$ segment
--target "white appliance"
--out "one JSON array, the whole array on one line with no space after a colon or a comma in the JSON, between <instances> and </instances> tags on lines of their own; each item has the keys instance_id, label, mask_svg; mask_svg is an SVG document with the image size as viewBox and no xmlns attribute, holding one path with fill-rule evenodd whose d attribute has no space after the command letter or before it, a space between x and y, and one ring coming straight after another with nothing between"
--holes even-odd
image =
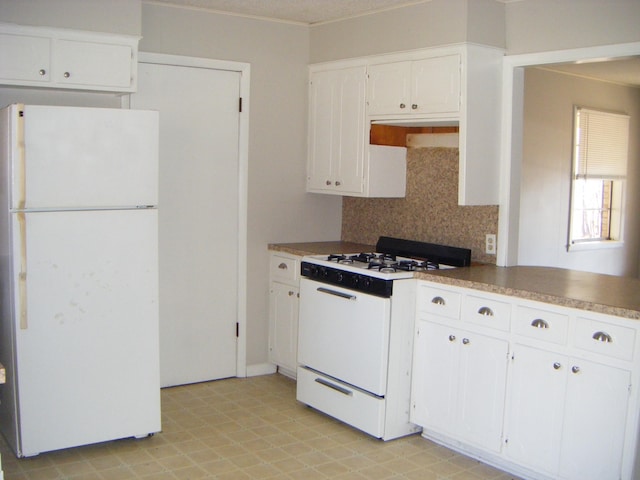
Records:
<instances>
[{"instance_id":1,"label":"white appliance","mask_svg":"<svg viewBox=\"0 0 640 480\"><path fill-rule=\"evenodd\" d=\"M0 315L0 360L6 368L8 382L0 387L0 429L17 456L31 456L48 451L133 436L141 437L160 431L160 405L158 331L158 243L157 228L158 112L110 109L15 105L0 110Z\"/></svg>"},{"instance_id":2,"label":"white appliance","mask_svg":"<svg viewBox=\"0 0 640 480\"><path fill-rule=\"evenodd\" d=\"M416 271L461 267L470 265L471 250L380 236L375 253L343 254L303 257L301 267L298 349L297 399L377 438L389 440L420 431L420 427L409 422L411 364L414 326L415 283L410 281Z\"/></svg>"}]
</instances>

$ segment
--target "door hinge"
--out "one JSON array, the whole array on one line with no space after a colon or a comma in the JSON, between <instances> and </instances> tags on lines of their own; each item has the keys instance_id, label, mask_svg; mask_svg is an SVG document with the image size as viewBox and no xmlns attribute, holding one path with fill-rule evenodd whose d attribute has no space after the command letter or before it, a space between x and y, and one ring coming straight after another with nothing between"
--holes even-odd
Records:
<instances>
[{"instance_id":1,"label":"door hinge","mask_svg":"<svg viewBox=\"0 0 640 480\"><path fill-rule=\"evenodd\" d=\"M240 97L239 100L239 112L242 113L242 97Z\"/></svg>"},{"instance_id":2,"label":"door hinge","mask_svg":"<svg viewBox=\"0 0 640 480\"><path fill-rule=\"evenodd\" d=\"M236 337L239 337L239 322L236 322Z\"/></svg>"}]
</instances>

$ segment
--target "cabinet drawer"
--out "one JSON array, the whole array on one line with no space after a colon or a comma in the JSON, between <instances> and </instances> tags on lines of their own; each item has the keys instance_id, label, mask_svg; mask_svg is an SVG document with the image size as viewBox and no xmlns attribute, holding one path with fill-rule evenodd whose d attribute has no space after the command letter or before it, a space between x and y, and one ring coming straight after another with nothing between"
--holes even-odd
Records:
<instances>
[{"instance_id":1,"label":"cabinet drawer","mask_svg":"<svg viewBox=\"0 0 640 480\"><path fill-rule=\"evenodd\" d=\"M299 279L299 260L295 258L278 254L272 254L270 261L270 272L272 280L276 280L290 284L297 284Z\"/></svg>"},{"instance_id":2,"label":"cabinet drawer","mask_svg":"<svg viewBox=\"0 0 640 480\"><path fill-rule=\"evenodd\" d=\"M582 317L576 318L576 326L574 342L576 347L581 349L600 354L629 361L633 359L636 334L635 329L602 322L595 320Z\"/></svg>"},{"instance_id":3,"label":"cabinet drawer","mask_svg":"<svg viewBox=\"0 0 640 480\"><path fill-rule=\"evenodd\" d=\"M424 285L420 285L418 292L418 304L417 306L419 311L431 313L440 316L456 319L458 319L460 314L461 294Z\"/></svg>"},{"instance_id":4,"label":"cabinet drawer","mask_svg":"<svg viewBox=\"0 0 640 480\"><path fill-rule=\"evenodd\" d=\"M518 306L516 317L514 320L514 331L516 334L548 342L559 344L565 344L567 340L569 319L567 315L557 313L536 308L522 306Z\"/></svg>"},{"instance_id":5,"label":"cabinet drawer","mask_svg":"<svg viewBox=\"0 0 640 480\"><path fill-rule=\"evenodd\" d=\"M462 310L462 320L471 323L504 331L509 331L510 327L510 323L511 305L508 303L477 296L469 295L464 300Z\"/></svg>"}]
</instances>

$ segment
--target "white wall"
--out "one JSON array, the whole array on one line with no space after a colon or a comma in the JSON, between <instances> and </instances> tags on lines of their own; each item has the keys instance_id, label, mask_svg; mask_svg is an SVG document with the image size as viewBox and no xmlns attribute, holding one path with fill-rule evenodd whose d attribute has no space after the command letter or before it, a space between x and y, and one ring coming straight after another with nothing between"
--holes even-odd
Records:
<instances>
[{"instance_id":1,"label":"white wall","mask_svg":"<svg viewBox=\"0 0 640 480\"><path fill-rule=\"evenodd\" d=\"M640 30L638 26L640 18L640 0L524 0L505 3L507 50L508 54L516 54L559 50L591 46L633 42L640 40Z\"/></svg>"},{"instance_id":2,"label":"white wall","mask_svg":"<svg viewBox=\"0 0 640 480\"><path fill-rule=\"evenodd\" d=\"M455 43L468 42L504 47L505 42L504 11L503 4L492 0L433 0L401 8L325 24L311 26L311 45L310 62L314 63L347 58L408 50Z\"/></svg>"},{"instance_id":3,"label":"white wall","mask_svg":"<svg viewBox=\"0 0 640 480\"><path fill-rule=\"evenodd\" d=\"M340 239L341 197L305 194L306 163L307 77L309 34L306 26L216 14L201 10L166 7L153 4L143 4L141 51L247 62L251 65L251 91L249 147L248 253L247 365L256 365L267 361L268 335L268 268L267 243Z\"/></svg>"},{"instance_id":4,"label":"white wall","mask_svg":"<svg viewBox=\"0 0 640 480\"><path fill-rule=\"evenodd\" d=\"M636 214L640 208L640 142L637 134L640 130L640 89L621 86L538 69L528 68L525 74L524 133L520 209L519 248L518 264L550 266L618 275L637 276L640 247L640 217ZM571 174L573 111L575 105L626 113L630 115L630 140L624 233L624 243L622 248L566 252Z\"/></svg>"},{"instance_id":5,"label":"white wall","mask_svg":"<svg viewBox=\"0 0 640 480\"><path fill-rule=\"evenodd\" d=\"M25 25L44 26L135 35L139 35L141 26L141 0L0 0L0 21Z\"/></svg>"}]
</instances>

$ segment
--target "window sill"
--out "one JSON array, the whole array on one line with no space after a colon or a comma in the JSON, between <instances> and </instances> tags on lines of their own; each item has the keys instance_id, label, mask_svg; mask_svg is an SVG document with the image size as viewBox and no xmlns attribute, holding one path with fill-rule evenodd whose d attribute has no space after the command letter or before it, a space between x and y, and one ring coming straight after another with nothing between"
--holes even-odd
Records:
<instances>
[{"instance_id":1,"label":"window sill","mask_svg":"<svg viewBox=\"0 0 640 480\"><path fill-rule=\"evenodd\" d=\"M622 248L625 242L612 240L610 241L601 241L578 243L572 244L567 247L567 251L570 252L584 251L609 249Z\"/></svg>"}]
</instances>

